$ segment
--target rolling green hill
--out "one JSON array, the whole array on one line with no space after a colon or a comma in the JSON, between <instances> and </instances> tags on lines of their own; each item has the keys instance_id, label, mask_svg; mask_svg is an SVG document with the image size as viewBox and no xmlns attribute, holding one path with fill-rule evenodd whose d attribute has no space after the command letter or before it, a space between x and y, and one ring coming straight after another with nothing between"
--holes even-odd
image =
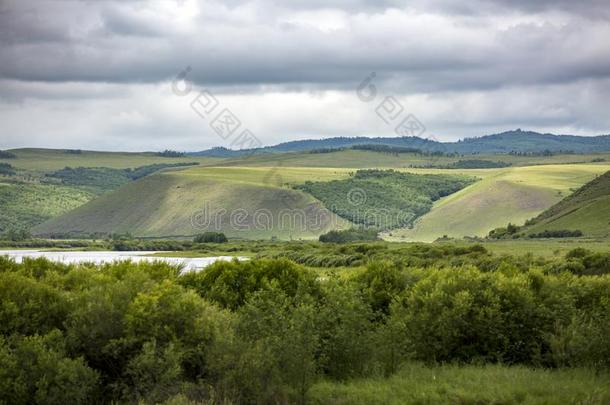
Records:
<instances>
[{"instance_id":1,"label":"rolling green hill","mask_svg":"<svg viewBox=\"0 0 610 405\"><path fill-rule=\"evenodd\" d=\"M532 220L519 233L534 234L546 231L579 230L583 232L584 236L603 237L610 237L610 171L597 177L577 190L572 194L551 207Z\"/></svg>"},{"instance_id":2,"label":"rolling green hill","mask_svg":"<svg viewBox=\"0 0 610 405\"><path fill-rule=\"evenodd\" d=\"M267 167L271 166L284 167L326 167L349 168L404 168L415 167L459 165L459 161L473 159L510 164L512 166L528 166L533 165L556 164L590 163L597 160L602 165L610 161L610 153L570 154L556 154L549 156L537 156L501 154L454 156L429 156L413 153L405 153L395 154L380 152L348 149L325 153L296 152L292 153L278 153L226 159L218 162L214 166Z\"/></svg>"},{"instance_id":3,"label":"rolling green hill","mask_svg":"<svg viewBox=\"0 0 610 405\"><path fill-rule=\"evenodd\" d=\"M307 178L322 180L347 177L348 170L326 169L306 169L298 168L276 171L272 168L209 168L195 167L184 170L159 173L128 184L114 192L103 196L62 216L53 219L35 228L33 233L42 235L59 234L130 233L136 236L156 237L167 236L189 236L206 231L223 231L227 236L257 239L268 239L274 237L285 239L312 238L331 229L348 227L348 223L326 209L314 197L283 185Z\"/></svg>"},{"instance_id":4,"label":"rolling green hill","mask_svg":"<svg viewBox=\"0 0 610 405\"><path fill-rule=\"evenodd\" d=\"M485 236L492 229L503 226L510 222L518 224L538 215L596 176L610 169L610 165L584 164L566 164L493 169L453 170L426 170L431 173L461 173L479 176L482 180L436 202L431 211L416 222L412 229L404 228L387 233L384 238L391 240L424 241L429 242L445 235L460 238L464 236Z\"/></svg>"},{"instance_id":5,"label":"rolling green hill","mask_svg":"<svg viewBox=\"0 0 610 405\"><path fill-rule=\"evenodd\" d=\"M66 167L100 167L120 169L132 168L154 164L182 163L195 162L202 164L211 164L219 162L223 159L211 157L187 157L171 158L163 157L151 152L140 153L120 152L80 151L76 153L72 151L56 149L47 149L26 148L9 150L16 158L5 159L0 157L0 162L10 163L15 168L43 172L60 170Z\"/></svg>"}]
</instances>

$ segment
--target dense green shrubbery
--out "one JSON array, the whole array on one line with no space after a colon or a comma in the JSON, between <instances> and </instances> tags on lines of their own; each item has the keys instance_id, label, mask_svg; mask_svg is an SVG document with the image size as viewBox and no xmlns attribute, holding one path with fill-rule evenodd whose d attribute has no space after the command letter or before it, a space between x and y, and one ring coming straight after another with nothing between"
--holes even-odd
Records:
<instances>
[{"instance_id":1,"label":"dense green shrubbery","mask_svg":"<svg viewBox=\"0 0 610 405\"><path fill-rule=\"evenodd\" d=\"M28 229L58 215L89 201L92 196L88 192L71 187L25 183L0 184L0 234L12 229Z\"/></svg>"},{"instance_id":2,"label":"dense green shrubbery","mask_svg":"<svg viewBox=\"0 0 610 405\"><path fill-rule=\"evenodd\" d=\"M529 238L559 238L578 237L583 236L582 231L578 230L545 230L545 231L533 234L528 235Z\"/></svg>"},{"instance_id":3,"label":"dense green shrubbery","mask_svg":"<svg viewBox=\"0 0 610 405\"><path fill-rule=\"evenodd\" d=\"M14 153L7 151L0 150L0 159L13 159L17 157Z\"/></svg>"},{"instance_id":4,"label":"dense green shrubbery","mask_svg":"<svg viewBox=\"0 0 610 405\"><path fill-rule=\"evenodd\" d=\"M361 150L378 152L391 154L396 155L403 153L419 154L423 154L422 150L415 148L395 146L379 144L365 144L361 145L355 145L350 148L356 150Z\"/></svg>"},{"instance_id":5,"label":"dense green shrubbery","mask_svg":"<svg viewBox=\"0 0 610 405\"><path fill-rule=\"evenodd\" d=\"M73 168L69 167L47 174L47 177L61 180L62 184L72 186L82 187L98 194L114 190L131 181L136 180L163 169L196 165L199 163L191 162L193 163L153 164L134 168L120 169L101 167L94 168L86 167L81 167Z\"/></svg>"},{"instance_id":6,"label":"dense green shrubbery","mask_svg":"<svg viewBox=\"0 0 610 405\"><path fill-rule=\"evenodd\" d=\"M334 230L320 236L318 241L325 243L342 243L362 241L371 241L378 240L378 232L376 229L356 228L351 229L343 230L336 231Z\"/></svg>"},{"instance_id":7,"label":"dense green shrubbery","mask_svg":"<svg viewBox=\"0 0 610 405\"><path fill-rule=\"evenodd\" d=\"M220 232L205 232L195 236L193 240L196 243L226 243L228 240L225 234Z\"/></svg>"},{"instance_id":8,"label":"dense green shrubbery","mask_svg":"<svg viewBox=\"0 0 610 405\"><path fill-rule=\"evenodd\" d=\"M443 166L439 166L440 168L455 169L478 169L495 168L499 168L510 167L511 163L504 162L500 161L494 161L478 159L469 159L465 160L460 160L456 162Z\"/></svg>"},{"instance_id":9,"label":"dense green shrubbery","mask_svg":"<svg viewBox=\"0 0 610 405\"><path fill-rule=\"evenodd\" d=\"M430 210L434 201L442 197L453 193L472 183L473 179L458 176L442 175L422 175L398 172L393 170L370 170L357 170L354 175L348 179L325 182L307 182L301 185L297 185L296 188L311 194L318 199L330 210L356 224L384 229L408 226L412 225L413 221Z\"/></svg>"},{"instance_id":10,"label":"dense green shrubbery","mask_svg":"<svg viewBox=\"0 0 610 405\"><path fill-rule=\"evenodd\" d=\"M480 247L415 246L400 260L375 260L362 270L346 277L318 274L288 260L262 260L217 262L203 271L180 276L178 268L165 264L61 265L41 259L25 260L22 265L0 256L0 402L15 404L36 403L91 403L128 402L159 403L170 399L218 403L268 403L305 402L309 388L319 380L341 381L352 378L393 374L402 364L417 360L426 363L444 362L521 364L539 367L589 367L606 371L610 366L610 275L582 276L556 265L563 263L579 263L583 268L607 270L579 274L609 273L610 256L579 249L570 252L563 261L537 262L533 258L492 257ZM392 257L380 244L322 245L345 254L358 251L365 257Z\"/></svg>"},{"instance_id":11,"label":"dense green shrubbery","mask_svg":"<svg viewBox=\"0 0 610 405\"><path fill-rule=\"evenodd\" d=\"M0 175L9 176L14 176L16 173L14 169L10 164L6 163L1 163L0 161Z\"/></svg>"},{"instance_id":12,"label":"dense green shrubbery","mask_svg":"<svg viewBox=\"0 0 610 405\"><path fill-rule=\"evenodd\" d=\"M522 227L509 223L506 227L502 227L491 230L488 235L488 238L495 239L514 239L526 237L531 238L570 238L583 236L583 232L579 230L570 230L566 229L560 230L545 230L541 232L525 235L522 231L523 227Z\"/></svg>"},{"instance_id":13,"label":"dense green shrubbery","mask_svg":"<svg viewBox=\"0 0 610 405\"><path fill-rule=\"evenodd\" d=\"M155 153L157 156L173 158L184 157L185 155L185 153L172 150L163 150L165 151Z\"/></svg>"}]
</instances>

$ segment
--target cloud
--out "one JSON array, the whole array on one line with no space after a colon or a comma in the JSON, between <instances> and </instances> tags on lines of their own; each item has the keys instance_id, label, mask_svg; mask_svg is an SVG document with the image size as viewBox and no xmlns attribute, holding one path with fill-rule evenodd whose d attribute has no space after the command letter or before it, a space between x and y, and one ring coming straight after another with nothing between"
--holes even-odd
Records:
<instances>
[{"instance_id":1,"label":"cloud","mask_svg":"<svg viewBox=\"0 0 610 405\"><path fill-rule=\"evenodd\" d=\"M474 132L518 126L574 131L579 133L606 132L607 122L597 103L608 105L607 83L610 76L610 29L607 19L610 6L604 1L476 1L465 3L445 0L387 1L358 0L300 1L280 2L268 0L237 1L75 1L39 2L10 0L0 4L0 118L8 124L0 135L0 146L43 141L42 133L68 142L83 142L113 148L111 140L129 137L122 145L131 148L180 145L185 149L219 144L218 139L201 140L185 113L167 100L168 82L187 65L192 67L189 77L198 87L206 87L234 103L267 143L303 136L371 134L392 133L368 118L354 94L355 87L373 71L380 92L413 102L430 129L450 136L482 134ZM36 117L36 122L27 122L27 115Z\"/></svg>"}]
</instances>

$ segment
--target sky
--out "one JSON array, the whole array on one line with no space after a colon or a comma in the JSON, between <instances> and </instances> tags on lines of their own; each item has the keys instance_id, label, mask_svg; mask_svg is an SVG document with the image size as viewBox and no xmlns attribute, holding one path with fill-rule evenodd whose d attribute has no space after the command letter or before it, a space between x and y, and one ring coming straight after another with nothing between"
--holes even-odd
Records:
<instances>
[{"instance_id":1,"label":"sky","mask_svg":"<svg viewBox=\"0 0 610 405\"><path fill-rule=\"evenodd\" d=\"M163 150L195 151L217 146L234 148L275 144L292 140L338 136L387 136L414 135L444 141L495 133L518 128L563 134L594 135L610 133L610 2L606 0L475 0L469 1L431 0L280 0L70 1L0 0L0 148L37 147L138 151ZM409 123L408 132L396 130L403 123Z\"/></svg>"}]
</instances>

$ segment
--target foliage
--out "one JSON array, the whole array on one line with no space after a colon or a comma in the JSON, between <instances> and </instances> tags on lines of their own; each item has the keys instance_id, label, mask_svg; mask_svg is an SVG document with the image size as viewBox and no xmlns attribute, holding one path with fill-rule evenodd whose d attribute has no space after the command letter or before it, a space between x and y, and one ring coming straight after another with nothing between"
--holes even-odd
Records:
<instances>
[{"instance_id":1,"label":"foliage","mask_svg":"<svg viewBox=\"0 0 610 405\"><path fill-rule=\"evenodd\" d=\"M9 176L14 176L16 173L13 167L9 164L0 162L0 175Z\"/></svg>"},{"instance_id":2,"label":"foliage","mask_svg":"<svg viewBox=\"0 0 610 405\"><path fill-rule=\"evenodd\" d=\"M460 160L456 162L450 164L441 168L454 169L478 169L495 168L499 168L510 167L511 165L510 163L499 161L494 161L478 159L470 159L466 160Z\"/></svg>"},{"instance_id":3,"label":"foliage","mask_svg":"<svg viewBox=\"0 0 610 405\"><path fill-rule=\"evenodd\" d=\"M12 229L17 230L30 228L45 221L50 218L56 216L85 203L91 199L92 195L85 191L70 187L24 183L0 184L0 234Z\"/></svg>"},{"instance_id":4,"label":"foliage","mask_svg":"<svg viewBox=\"0 0 610 405\"><path fill-rule=\"evenodd\" d=\"M365 144L363 145L355 145L351 147L351 149L358 150L362 150L378 152L393 154L395 155L404 153L419 154L423 154L422 150L415 148L406 147L394 146L379 144Z\"/></svg>"},{"instance_id":5,"label":"foliage","mask_svg":"<svg viewBox=\"0 0 610 405\"><path fill-rule=\"evenodd\" d=\"M299 403L330 400L329 386L357 384L353 379L376 379L371 391L398 382L392 375L397 372L402 384L415 384L420 375L449 391L455 400L501 400L508 394L471 389L456 392L457 385L444 386L448 380L478 387L487 372L512 383L500 385L505 390L515 383L513 378L501 377L518 373L551 381L549 368L595 368L599 374L585 380L593 402L601 403L610 394L601 386L610 366L610 255L578 249L559 259L489 255L482 246L409 245L391 248L381 242L341 245L313 243L292 245L299 254L358 254L369 263L359 269L320 273L285 259L262 259L216 263L200 272L180 275L180 268L162 263L137 263L123 262L101 265L65 265L38 259L19 264L0 256L0 403ZM563 370L558 375L589 375L587 371ZM393 393L397 402L409 401L409 393ZM432 402L442 391L427 392ZM568 262L578 273L561 266ZM433 380L431 375L444 375L443 379ZM563 396L575 395L572 387ZM456 365L436 367L439 362ZM462 363L482 365L458 367Z\"/></svg>"},{"instance_id":6,"label":"foliage","mask_svg":"<svg viewBox=\"0 0 610 405\"><path fill-rule=\"evenodd\" d=\"M196 243L226 243L228 240L224 234L220 232L204 232L204 233L196 235L193 241Z\"/></svg>"},{"instance_id":7,"label":"foliage","mask_svg":"<svg viewBox=\"0 0 610 405\"><path fill-rule=\"evenodd\" d=\"M98 387L99 379L98 373L86 365L82 358L72 358L68 356L63 346L63 335L56 330L43 336L38 335L30 336L11 335L7 337L0 335L0 402L10 404L55 404L70 403L77 404L86 403L90 401Z\"/></svg>"},{"instance_id":8,"label":"foliage","mask_svg":"<svg viewBox=\"0 0 610 405\"><path fill-rule=\"evenodd\" d=\"M12 159L16 158L16 155L14 153L7 151L0 150L0 159Z\"/></svg>"},{"instance_id":9,"label":"foliage","mask_svg":"<svg viewBox=\"0 0 610 405\"><path fill-rule=\"evenodd\" d=\"M579 230L545 230L542 232L530 234L529 233L528 237L533 238L560 238L581 237L583 234L583 232Z\"/></svg>"},{"instance_id":10,"label":"foliage","mask_svg":"<svg viewBox=\"0 0 610 405\"><path fill-rule=\"evenodd\" d=\"M377 237L378 231L374 229L356 228L351 228L351 229L335 231L335 230L329 232L325 234L320 235L319 241L325 243L342 243L362 241L372 241L380 239Z\"/></svg>"},{"instance_id":11,"label":"foliage","mask_svg":"<svg viewBox=\"0 0 610 405\"><path fill-rule=\"evenodd\" d=\"M133 168L121 169L102 167L93 168L89 167L81 167L73 168L69 167L47 174L47 177L61 180L64 185L81 187L97 194L100 194L114 190L130 182L149 175L163 169L196 165L199 163L175 163L173 164L154 164Z\"/></svg>"},{"instance_id":12,"label":"foliage","mask_svg":"<svg viewBox=\"0 0 610 405\"><path fill-rule=\"evenodd\" d=\"M181 277L180 282L184 286L195 289L201 296L214 302L226 308L235 309L243 306L249 296L258 291L274 286L290 297L295 297L299 288L306 288L311 292L315 291L315 276L298 265L286 260L267 260L240 262L236 260L231 262L219 261L207 267L205 272L192 272Z\"/></svg>"},{"instance_id":13,"label":"foliage","mask_svg":"<svg viewBox=\"0 0 610 405\"><path fill-rule=\"evenodd\" d=\"M18 242L27 240L31 238L31 234L28 230L22 229L15 229L11 228L6 231L3 235L0 235L1 239L14 242Z\"/></svg>"},{"instance_id":14,"label":"foliage","mask_svg":"<svg viewBox=\"0 0 610 405\"><path fill-rule=\"evenodd\" d=\"M353 223L385 229L408 226L412 225L413 221L430 210L434 201L453 193L472 183L472 179L461 177L445 175L421 175L399 172L392 170L359 170L349 179L324 182L308 182L294 187L311 194L318 199L330 210Z\"/></svg>"},{"instance_id":15,"label":"foliage","mask_svg":"<svg viewBox=\"0 0 610 405\"><path fill-rule=\"evenodd\" d=\"M186 153L182 152L178 152L173 150L165 150L161 152L158 152L157 154L158 156L165 157L173 158L184 157Z\"/></svg>"}]
</instances>

